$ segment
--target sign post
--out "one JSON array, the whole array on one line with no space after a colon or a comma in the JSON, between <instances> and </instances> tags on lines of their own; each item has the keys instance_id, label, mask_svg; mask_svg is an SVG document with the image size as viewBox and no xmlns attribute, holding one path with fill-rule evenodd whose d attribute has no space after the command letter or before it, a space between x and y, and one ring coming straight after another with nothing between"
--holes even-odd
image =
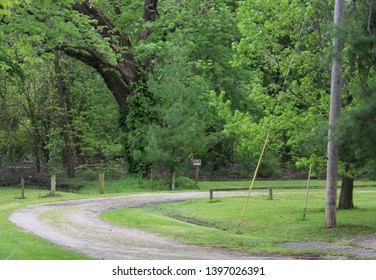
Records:
<instances>
[{"instance_id":1,"label":"sign post","mask_svg":"<svg viewBox=\"0 0 376 280\"><path fill-rule=\"evenodd\" d=\"M199 172L199 168L201 165L201 159L193 159L192 161L194 166L196 167L195 174L195 186L198 187L198 182Z\"/></svg>"}]
</instances>

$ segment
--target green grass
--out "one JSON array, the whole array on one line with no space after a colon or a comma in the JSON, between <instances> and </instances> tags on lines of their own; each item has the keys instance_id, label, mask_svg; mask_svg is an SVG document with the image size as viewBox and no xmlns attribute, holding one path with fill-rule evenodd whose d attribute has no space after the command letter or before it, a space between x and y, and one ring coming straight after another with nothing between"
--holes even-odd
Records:
<instances>
[{"instance_id":1,"label":"green grass","mask_svg":"<svg viewBox=\"0 0 376 280\"><path fill-rule=\"evenodd\" d=\"M233 188L250 187L251 183L251 180L247 181L202 181L198 183L200 190L208 190L214 188ZM307 180L274 180L272 181L257 181L254 183L254 187L266 188L271 187L275 188L282 187L302 187L307 185ZM323 187L327 184L325 180L318 180L310 180L310 186L314 187L315 186ZM376 181L356 181L355 184L357 186L365 186L376 185Z\"/></svg>"},{"instance_id":2,"label":"green grass","mask_svg":"<svg viewBox=\"0 0 376 280\"><path fill-rule=\"evenodd\" d=\"M150 180L146 180L136 176L129 176L115 180L108 180L105 176L105 194L110 195L114 195L118 194L148 192L154 192L169 191L168 186L164 186L159 182L156 181L152 182ZM99 182L94 180L87 180L80 178L75 178L73 179L64 179L69 183L77 185L81 185L85 187L77 191L78 194L89 195L98 195L99 189Z\"/></svg>"},{"instance_id":3,"label":"green grass","mask_svg":"<svg viewBox=\"0 0 376 280\"><path fill-rule=\"evenodd\" d=\"M61 192L57 192L57 196L53 197L49 196L49 191L26 187L26 199L20 199L21 193L20 188L0 187L0 259L21 259L25 260L32 259L44 259L42 260L53 259L61 260L68 259L89 259L86 256L63 249L51 243L26 232L13 224L8 219L9 214L15 210L29 205L87 198L122 195L133 193L152 192L166 190L169 188L163 188L157 184L151 187L148 180L147 182L137 177L130 176L119 180L106 180L105 185L105 195L99 195L99 183L95 181L85 180L81 178L70 179L70 183L85 186L75 193Z\"/></svg>"},{"instance_id":4,"label":"green grass","mask_svg":"<svg viewBox=\"0 0 376 280\"><path fill-rule=\"evenodd\" d=\"M33 235L27 233L13 224L8 219L8 215L13 211L17 209L31 204L46 203L83 198L85 196L69 193L59 193L59 196L53 197L47 197L48 191L29 189L26 190L26 199L20 199L21 194L19 189L13 188L6 188L2 187L0 190L0 259L20 259L24 260L33 259L57 259L61 260L68 259L88 259L88 257L61 248Z\"/></svg>"},{"instance_id":5,"label":"green grass","mask_svg":"<svg viewBox=\"0 0 376 280\"><path fill-rule=\"evenodd\" d=\"M299 235L287 229L279 238L274 237L260 238L265 233L262 229L276 232L269 225L278 225L279 218L274 213L284 210L288 213L283 215L285 219L289 217L298 225L304 229L299 233L321 232L321 240L327 236L333 240L337 234L366 234L375 230L373 218L376 213L373 207L375 199L374 193L362 195L361 191L375 190L370 188L364 189L360 188L356 190L355 202L359 208L353 211L345 211L339 214L339 226L335 229L327 231L322 229L323 221L323 208L324 198L323 190L315 190L310 197L306 222L301 220L304 190L289 190L297 195L283 195L274 190L274 201L266 201L267 192L262 196L251 199L243 227L236 229L237 223L244 200L243 198L227 198L211 202L205 201L193 201L175 205L171 204L156 206L148 208L138 208L109 213L105 215L123 224L124 216L129 217L130 226L138 227L163 234L175 234L175 238L193 243L226 246L233 248L255 251L265 248L270 251L277 250L272 246L276 242L282 240L302 240L296 237L292 238L287 237ZM58 192L58 196L54 197L47 196L49 191L26 188L26 199L20 199L21 193L19 188L0 188L0 259L87 259L87 257L61 248L51 243L26 232L13 224L8 220L8 216L12 211L29 205L95 197L111 196L135 193L169 191L166 187L156 184L152 187L146 182L136 177L128 177L120 180L106 181L104 195L98 194L99 186L97 182L77 179L73 182L86 186L76 193ZM242 181L240 182L199 182L200 191L205 191L211 188L248 187L250 182ZM256 183L265 187L287 185L305 185L306 181L263 181ZM206 226L195 226L190 222L200 223ZM257 213L262 207L266 207L261 213ZM360 225L363 218L365 227ZM275 221L269 224L268 219ZM363 184L371 184L370 181Z\"/></svg>"},{"instance_id":6,"label":"green grass","mask_svg":"<svg viewBox=\"0 0 376 280\"><path fill-rule=\"evenodd\" d=\"M142 208L116 210L104 214L105 218L115 223L154 232L161 235L166 235L184 242L230 248L250 252L256 252L290 253L293 251L277 245L282 242L319 241L333 242L339 239L357 235L371 234L376 232L376 206L374 202L376 198L376 188L360 188L355 190L354 198L357 208L353 210L337 211L337 227L330 229L324 229L325 203L325 190L310 190L306 217L303 221L303 212L305 197L305 190L279 190L275 191L273 200L268 200L267 190L261 195L251 197L241 226L239 227L240 218L245 200L244 197L221 198L212 201L208 200L191 201L180 203L159 205Z\"/></svg>"}]
</instances>

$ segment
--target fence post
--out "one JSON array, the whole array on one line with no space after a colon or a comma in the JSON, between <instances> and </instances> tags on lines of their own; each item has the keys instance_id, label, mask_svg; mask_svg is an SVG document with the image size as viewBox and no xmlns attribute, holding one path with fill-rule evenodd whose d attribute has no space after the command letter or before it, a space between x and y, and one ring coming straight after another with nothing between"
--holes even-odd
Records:
<instances>
[{"instance_id":1,"label":"fence post","mask_svg":"<svg viewBox=\"0 0 376 280\"><path fill-rule=\"evenodd\" d=\"M100 194L104 194L104 173L105 172L101 171L99 173L100 192Z\"/></svg>"},{"instance_id":2,"label":"fence post","mask_svg":"<svg viewBox=\"0 0 376 280\"><path fill-rule=\"evenodd\" d=\"M56 176L57 175L53 174L51 176L51 193L50 191L51 196L55 196L56 194Z\"/></svg>"},{"instance_id":3,"label":"fence post","mask_svg":"<svg viewBox=\"0 0 376 280\"><path fill-rule=\"evenodd\" d=\"M21 178L21 199L25 199L25 182L24 178Z\"/></svg>"},{"instance_id":4,"label":"fence post","mask_svg":"<svg viewBox=\"0 0 376 280\"><path fill-rule=\"evenodd\" d=\"M267 190L269 190L269 199L272 200L273 200L273 190L271 187Z\"/></svg>"}]
</instances>

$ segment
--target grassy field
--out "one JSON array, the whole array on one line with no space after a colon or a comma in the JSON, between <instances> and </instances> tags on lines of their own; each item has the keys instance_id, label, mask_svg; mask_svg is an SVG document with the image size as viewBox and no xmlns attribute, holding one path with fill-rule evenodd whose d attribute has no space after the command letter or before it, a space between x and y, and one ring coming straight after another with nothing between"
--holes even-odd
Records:
<instances>
[{"instance_id":1,"label":"grassy field","mask_svg":"<svg viewBox=\"0 0 376 280\"><path fill-rule=\"evenodd\" d=\"M323 229L324 190L312 190L310 194L306 221L302 221L302 212L305 194L305 190L274 190L274 201L267 200L267 190L256 190L264 194L251 198L248 210L242 227L237 227L240 213L244 203L244 198L231 198L187 202L180 204L168 204L151 207L122 210L105 214L106 218L110 219L117 223L124 224L127 219L127 226L141 228L163 234L171 235L175 238L193 243L227 247L251 251L278 251L285 252L286 249L275 248L274 244L281 241L318 240L326 240L330 241L343 236L372 233L376 227L374 219L376 212L374 204L376 193L376 188L358 188L355 193L355 202L358 208L352 211L341 211L338 218L339 224L337 228L328 231ZM61 248L26 232L12 224L8 219L8 215L15 210L29 205L95 197L111 196L145 192L168 191L157 185L150 188L149 182L142 181L138 178L126 178L119 180L106 182L105 195L98 195L98 182L86 181L77 178L77 183L84 185L82 189L76 193L59 192L57 197L47 197L48 191L26 188L26 199L20 199L21 194L19 188L0 188L0 259L87 259L87 257ZM211 188L248 187L250 182L242 181L240 182L199 182L199 191L206 191ZM260 181L256 186L272 187L297 185L304 186L306 181ZM312 185L322 184L326 185L324 181L313 181ZM360 182L367 185L375 182ZM178 191L192 191L179 188Z\"/></svg>"},{"instance_id":2,"label":"grassy field","mask_svg":"<svg viewBox=\"0 0 376 280\"><path fill-rule=\"evenodd\" d=\"M319 241L333 242L340 239L352 236L376 233L376 187L370 188L356 188L354 196L357 209L351 210L338 211L337 222L337 227L330 229L324 229L325 201L325 190L316 189L310 191L305 219L303 219L303 212L306 190L278 190L274 192L274 199L269 201L267 191L257 190L258 195L251 197L241 226L239 226L240 218L245 200L245 197L235 197L210 200L190 201L181 203L160 205L142 208L118 210L104 214L105 218L115 223L131 227L138 228L174 238L180 241L222 247L250 252L256 252L291 253L291 250L277 245L282 242Z\"/></svg>"}]
</instances>

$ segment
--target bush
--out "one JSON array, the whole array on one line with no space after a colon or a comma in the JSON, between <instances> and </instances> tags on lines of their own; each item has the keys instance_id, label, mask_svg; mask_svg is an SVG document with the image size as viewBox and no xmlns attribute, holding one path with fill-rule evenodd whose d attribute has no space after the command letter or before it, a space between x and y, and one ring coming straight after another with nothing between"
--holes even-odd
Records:
<instances>
[{"instance_id":1,"label":"bush","mask_svg":"<svg viewBox=\"0 0 376 280\"><path fill-rule=\"evenodd\" d=\"M176 179L176 188L185 189L193 189L197 188L195 181L187 177L181 176Z\"/></svg>"}]
</instances>

